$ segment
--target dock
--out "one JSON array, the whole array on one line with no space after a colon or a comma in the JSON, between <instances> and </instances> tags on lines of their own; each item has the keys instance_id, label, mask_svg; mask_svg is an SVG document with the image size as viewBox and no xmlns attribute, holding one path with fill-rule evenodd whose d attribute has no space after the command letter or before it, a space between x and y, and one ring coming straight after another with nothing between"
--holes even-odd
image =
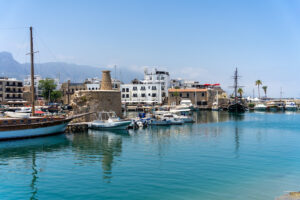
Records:
<instances>
[{"instance_id":1,"label":"dock","mask_svg":"<svg viewBox=\"0 0 300 200\"><path fill-rule=\"evenodd\" d=\"M68 124L68 125L65 132L68 133L82 132L86 132L88 130L88 126L89 122L81 122L79 123L72 123Z\"/></svg>"}]
</instances>

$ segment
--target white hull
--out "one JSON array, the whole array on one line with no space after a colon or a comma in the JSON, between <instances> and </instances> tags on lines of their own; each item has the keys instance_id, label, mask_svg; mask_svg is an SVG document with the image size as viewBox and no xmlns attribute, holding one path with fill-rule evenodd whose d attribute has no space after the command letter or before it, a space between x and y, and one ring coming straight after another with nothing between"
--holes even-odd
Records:
<instances>
[{"instance_id":1,"label":"white hull","mask_svg":"<svg viewBox=\"0 0 300 200\"><path fill-rule=\"evenodd\" d=\"M21 138L25 138L42 136L49 135L57 133L64 132L66 128L68 123L67 122L61 124L45 127L29 129L16 130L8 131L1 131L0 134L0 140L4 140Z\"/></svg>"},{"instance_id":2,"label":"white hull","mask_svg":"<svg viewBox=\"0 0 300 200\"><path fill-rule=\"evenodd\" d=\"M104 130L115 130L126 129L129 125L132 122L130 121L126 121L114 122L108 123L110 122L100 122L94 121L96 122L91 122L89 126L89 128L93 129Z\"/></svg>"},{"instance_id":3,"label":"white hull","mask_svg":"<svg viewBox=\"0 0 300 200\"><path fill-rule=\"evenodd\" d=\"M29 118L30 117L30 113L16 112L5 112L5 115L12 118Z\"/></svg>"}]
</instances>

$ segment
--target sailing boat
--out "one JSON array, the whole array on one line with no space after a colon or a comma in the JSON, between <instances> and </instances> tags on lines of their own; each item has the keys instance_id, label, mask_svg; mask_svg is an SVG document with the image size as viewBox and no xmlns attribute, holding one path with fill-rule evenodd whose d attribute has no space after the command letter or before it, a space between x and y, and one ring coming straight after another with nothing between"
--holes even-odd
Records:
<instances>
[{"instance_id":1,"label":"sailing boat","mask_svg":"<svg viewBox=\"0 0 300 200\"><path fill-rule=\"evenodd\" d=\"M228 110L229 112L236 113L241 113L246 111L246 107L239 101L238 102L237 92L238 84L238 80L239 76L238 75L238 71L236 67L235 73L233 79L234 77L234 101L230 106L229 104Z\"/></svg>"},{"instance_id":2,"label":"sailing boat","mask_svg":"<svg viewBox=\"0 0 300 200\"><path fill-rule=\"evenodd\" d=\"M39 117L35 116L35 107L34 102L35 98L34 85L34 57L33 44L32 27L30 27L30 43L31 51L30 49L31 61L31 80L32 102L32 113L30 117L26 117L16 118L18 117L10 118L0 118L0 140L18 139L23 138L35 137L49 135L64 132L68 124L73 118L67 118L63 116L57 117Z\"/></svg>"}]
</instances>

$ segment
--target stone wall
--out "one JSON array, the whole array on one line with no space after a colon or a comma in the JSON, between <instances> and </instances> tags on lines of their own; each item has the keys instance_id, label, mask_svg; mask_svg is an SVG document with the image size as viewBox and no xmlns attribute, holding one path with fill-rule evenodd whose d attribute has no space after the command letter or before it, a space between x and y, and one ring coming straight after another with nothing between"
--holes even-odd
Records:
<instances>
[{"instance_id":1,"label":"stone wall","mask_svg":"<svg viewBox=\"0 0 300 200\"><path fill-rule=\"evenodd\" d=\"M121 103L121 93L120 91L108 90L99 90L95 91L76 91L71 97L71 105L73 109L70 114L72 115L90 112L110 111L114 111L120 117L122 116ZM97 115L91 115L84 117L84 119L80 119L80 121L91 121L95 119Z\"/></svg>"}]
</instances>

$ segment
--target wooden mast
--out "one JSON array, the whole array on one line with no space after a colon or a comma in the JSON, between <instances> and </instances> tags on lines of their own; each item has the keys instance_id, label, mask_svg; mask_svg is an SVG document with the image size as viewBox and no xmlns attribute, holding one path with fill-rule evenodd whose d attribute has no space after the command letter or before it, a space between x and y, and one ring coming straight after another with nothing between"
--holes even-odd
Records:
<instances>
[{"instance_id":1,"label":"wooden mast","mask_svg":"<svg viewBox=\"0 0 300 200\"><path fill-rule=\"evenodd\" d=\"M30 27L30 49L31 65L31 84L32 100L32 116L36 115L35 114L35 95L34 78L34 55L33 46L33 42L32 27Z\"/></svg>"}]
</instances>

